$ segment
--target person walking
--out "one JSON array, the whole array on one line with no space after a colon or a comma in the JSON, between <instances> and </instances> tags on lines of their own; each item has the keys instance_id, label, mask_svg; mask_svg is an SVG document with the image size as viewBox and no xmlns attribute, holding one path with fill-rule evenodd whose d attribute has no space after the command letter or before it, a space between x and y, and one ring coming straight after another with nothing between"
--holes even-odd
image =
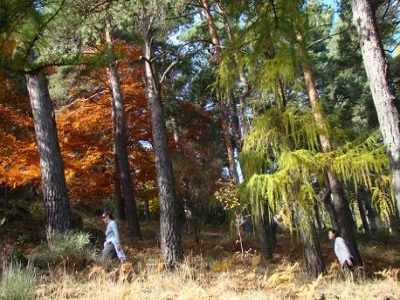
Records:
<instances>
[{"instance_id":1,"label":"person walking","mask_svg":"<svg viewBox=\"0 0 400 300\"><path fill-rule=\"evenodd\" d=\"M122 262L126 262L126 257L124 253L120 242L118 229L116 221L113 219L112 215L108 212L104 212L102 215L102 219L105 225L106 225L104 246L101 259L104 266L108 267L112 259L118 258Z\"/></svg>"},{"instance_id":2,"label":"person walking","mask_svg":"<svg viewBox=\"0 0 400 300\"><path fill-rule=\"evenodd\" d=\"M351 271L354 267L355 261L353 257L350 253L348 246L347 246L345 241L341 236L340 238L339 233L337 230L333 229L329 229L328 234L329 239L334 242L334 251L337 258L342 268L346 268Z\"/></svg>"}]
</instances>

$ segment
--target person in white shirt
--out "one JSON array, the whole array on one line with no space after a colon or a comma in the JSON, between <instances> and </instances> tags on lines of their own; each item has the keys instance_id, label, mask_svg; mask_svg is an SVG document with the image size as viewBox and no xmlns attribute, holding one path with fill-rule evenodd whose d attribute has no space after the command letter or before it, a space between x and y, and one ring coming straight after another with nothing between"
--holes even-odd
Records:
<instances>
[{"instance_id":1,"label":"person in white shirt","mask_svg":"<svg viewBox=\"0 0 400 300\"><path fill-rule=\"evenodd\" d=\"M334 229L330 229L328 232L328 236L330 240L334 242L334 251L338 259L340 264L343 268L347 268L351 271L354 266L354 262L355 262L353 257L350 253L348 246L346 244L345 240L341 237L339 235L338 231Z\"/></svg>"},{"instance_id":2,"label":"person in white shirt","mask_svg":"<svg viewBox=\"0 0 400 300\"><path fill-rule=\"evenodd\" d=\"M119 238L119 234L117 224L109 212L104 212L102 215L102 219L105 225L106 225L105 236L104 248L102 252L102 256L101 259L104 266L108 266L112 259L117 257L121 262L125 262L126 258L122 249Z\"/></svg>"}]
</instances>

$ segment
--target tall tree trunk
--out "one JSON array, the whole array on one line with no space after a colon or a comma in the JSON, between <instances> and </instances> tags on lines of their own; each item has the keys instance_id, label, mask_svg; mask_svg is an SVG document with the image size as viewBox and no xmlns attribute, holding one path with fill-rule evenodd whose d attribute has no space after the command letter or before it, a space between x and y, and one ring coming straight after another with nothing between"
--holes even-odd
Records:
<instances>
[{"instance_id":1,"label":"tall tree trunk","mask_svg":"<svg viewBox=\"0 0 400 300\"><path fill-rule=\"evenodd\" d=\"M228 118L229 117L229 113L227 113L227 106L223 104L219 104L221 120L221 126L223 133L227 153L228 161L228 166L230 177L233 181L235 183L239 183L239 178L236 166L235 160L234 147L232 141L231 135L230 134Z\"/></svg>"},{"instance_id":2,"label":"tall tree trunk","mask_svg":"<svg viewBox=\"0 0 400 300\"><path fill-rule=\"evenodd\" d=\"M297 214L298 226L301 236L304 248L304 256L305 264L308 276L316 278L319 275L325 273L325 265L323 260L319 242L315 228L314 223L306 211L298 204Z\"/></svg>"},{"instance_id":3,"label":"tall tree trunk","mask_svg":"<svg viewBox=\"0 0 400 300\"><path fill-rule=\"evenodd\" d=\"M127 148L126 125L125 108L121 91L120 82L118 72L117 61L112 61L107 68L108 76L112 91L112 99L113 103L112 107L115 108L115 115L113 119L115 122L114 127L116 159L118 163L118 167L120 172L119 176L121 183L123 195L125 202L126 214L129 233L130 237L137 237L141 238L141 234L137 211L131 174ZM106 33L106 41L108 44L110 54L113 54L113 43L110 31L110 22L107 20Z\"/></svg>"},{"instance_id":4,"label":"tall tree trunk","mask_svg":"<svg viewBox=\"0 0 400 300\"><path fill-rule=\"evenodd\" d=\"M322 224L319 210L319 206L318 204L314 204L313 207L314 212L315 216L316 223L318 231L320 231L322 228Z\"/></svg>"},{"instance_id":5,"label":"tall tree trunk","mask_svg":"<svg viewBox=\"0 0 400 300\"><path fill-rule=\"evenodd\" d=\"M145 202L144 209L145 219L146 223L149 223L151 219L150 214L150 212L149 201L147 197L144 202Z\"/></svg>"},{"instance_id":6,"label":"tall tree trunk","mask_svg":"<svg viewBox=\"0 0 400 300\"><path fill-rule=\"evenodd\" d=\"M121 185L120 177L120 173L117 156L115 154L115 161L114 182L114 197L115 213L117 220L126 220L124 200L122 196ZM114 148L114 153L116 153L115 146Z\"/></svg>"},{"instance_id":7,"label":"tall tree trunk","mask_svg":"<svg viewBox=\"0 0 400 300\"><path fill-rule=\"evenodd\" d=\"M126 220L125 209L124 199L122 195L121 184L120 174L120 170L117 155L116 145L115 140L113 144L114 156L114 195L115 215L118 221L119 220ZM116 112L115 103L113 99L113 97L111 97L112 118L113 126L113 132L115 137L116 127L115 129L116 123L116 118L115 120Z\"/></svg>"},{"instance_id":8,"label":"tall tree trunk","mask_svg":"<svg viewBox=\"0 0 400 300\"><path fill-rule=\"evenodd\" d=\"M239 119L235 101L233 92L231 92L229 96L229 110L230 124L231 124L230 128L232 129L234 141L234 146L239 154L242 150L242 144L243 144L242 140L242 136L241 132Z\"/></svg>"},{"instance_id":9,"label":"tall tree trunk","mask_svg":"<svg viewBox=\"0 0 400 300\"><path fill-rule=\"evenodd\" d=\"M328 211L329 217L331 221L333 229L334 228L339 228L336 212L334 209L333 204L331 200L331 191L329 188L324 194L321 199L321 201L324 205L327 211Z\"/></svg>"},{"instance_id":10,"label":"tall tree trunk","mask_svg":"<svg viewBox=\"0 0 400 300\"><path fill-rule=\"evenodd\" d=\"M365 210L366 216L367 221L369 230L372 235L374 234L377 228L376 222L375 219L376 214L374 210L371 205L370 198L371 200L371 195L369 191L365 188L364 187L359 189L359 196L363 206Z\"/></svg>"},{"instance_id":11,"label":"tall tree trunk","mask_svg":"<svg viewBox=\"0 0 400 300\"><path fill-rule=\"evenodd\" d=\"M354 222L352 216L348 203L345 197L336 173L332 169L328 167L326 173L330 187L333 207L336 213L338 228L342 237L345 239L351 253L358 264L363 264L359 253L353 230L354 226ZM308 61L308 56L303 44L302 36L298 33L297 38L298 38L300 55L303 59L302 66L305 80L309 95L312 111L318 130L319 138L323 153L331 151L331 144L327 132L326 125L318 95L317 89L313 75L312 69ZM336 222L332 219L332 223Z\"/></svg>"},{"instance_id":12,"label":"tall tree trunk","mask_svg":"<svg viewBox=\"0 0 400 300\"><path fill-rule=\"evenodd\" d=\"M235 61L238 66L239 79L241 84L241 91L239 95L239 107L237 110L235 107L235 111L237 111L237 116L239 120L240 128L239 126L238 132L241 139L248 134L249 130L249 124L247 108L247 100L250 94L250 84L244 68L241 63L237 51L234 54ZM234 42L235 38L227 17L226 12L221 2L217 1L213 1L213 4L218 8L221 15L224 26L230 40Z\"/></svg>"},{"instance_id":13,"label":"tall tree trunk","mask_svg":"<svg viewBox=\"0 0 400 300\"><path fill-rule=\"evenodd\" d=\"M356 190L356 198L362 224L363 229L365 234L371 235L371 233L370 229L366 215L366 211L364 206L363 204L362 195L360 192L361 187L360 189L359 187L357 192Z\"/></svg>"},{"instance_id":14,"label":"tall tree trunk","mask_svg":"<svg viewBox=\"0 0 400 300\"><path fill-rule=\"evenodd\" d=\"M255 217L255 225L256 235L258 239L260 248L261 256L263 260L267 261L273 259L273 255L275 252L277 242L276 235L275 224L271 215L269 207L267 204L264 204L264 209L263 216Z\"/></svg>"},{"instance_id":15,"label":"tall tree trunk","mask_svg":"<svg viewBox=\"0 0 400 300\"><path fill-rule=\"evenodd\" d=\"M400 120L399 113L396 107L396 100L388 79L388 66L379 35L373 10L372 3L370 0L351 0L353 16L353 23L357 30L359 36L363 60L377 113L384 144L386 146L391 168L392 185L394 192L396 203L397 211L400 211Z\"/></svg>"},{"instance_id":16,"label":"tall tree trunk","mask_svg":"<svg viewBox=\"0 0 400 300\"><path fill-rule=\"evenodd\" d=\"M219 107L221 115L221 125L224 137L227 152L230 177L235 183L239 183L239 179L236 165L235 154L234 155L235 150L231 138L229 124L228 120L229 114L229 109L226 104L220 103ZM214 48L215 53L214 55L215 57L216 65L220 64L222 57L220 40L217 31L212 14L211 16L208 0L201 0L202 4L205 14L207 24Z\"/></svg>"},{"instance_id":17,"label":"tall tree trunk","mask_svg":"<svg viewBox=\"0 0 400 300\"><path fill-rule=\"evenodd\" d=\"M55 119L48 87L48 83L43 71L37 71L26 74L27 87L29 94L32 109L37 145L39 154L43 195L46 211L46 227L47 239L51 242L51 236L56 232L64 232L70 228L71 218L70 204L65 181L63 161L59 144Z\"/></svg>"},{"instance_id":18,"label":"tall tree trunk","mask_svg":"<svg viewBox=\"0 0 400 300\"><path fill-rule=\"evenodd\" d=\"M151 30L153 17L142 13L138 19L144 43L143 51L145 63L145 72L146 92L151 114L151 120L157 179L160 201L160 228L161 250L167 268L176 268L183 261L183 254L181 242L181 228L179 222L179 208L177 202L175 187L175 182L173 172L172 163L168 147L167 132L159 85L161 84L154 69L152 58L151 39L152 41Z\"/></svg>"}]
</instances>

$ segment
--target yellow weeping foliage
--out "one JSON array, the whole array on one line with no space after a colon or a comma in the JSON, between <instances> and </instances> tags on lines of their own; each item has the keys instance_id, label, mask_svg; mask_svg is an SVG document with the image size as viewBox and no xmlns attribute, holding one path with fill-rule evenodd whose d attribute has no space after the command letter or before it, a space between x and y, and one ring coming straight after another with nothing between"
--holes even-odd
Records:
<instances>
[{"instance_id":1,"label":"yellow weeping foliage","mask_svg":"<svg viewBox=\"0 0 400 300\"><path fill-rule=\"evenodd\" d=\"M313 184L317 182L321 185L326 181L325 174L328 169L335 172L344 186L357 188L363 186L370 190L372 195L372 203L384 221L388 224L394 208L393 199L390 187L389 162L378 132L372 134L364 140L349 142L329 152L322 152L319 147L317 127L307 111L303 113L299 109L289 108L284 112L277 110L271 109L265 114L254 120L251 134L245 140L241 159L245 183L245 191L243 195L249 199L253 212L257 217L262 216L263 206L266 202L270 207L275 209L274 213L282 209L288 214L300 204L301 209L310 212L314 204L319 203L317 192Z\"/></svg>"}]
</instances>

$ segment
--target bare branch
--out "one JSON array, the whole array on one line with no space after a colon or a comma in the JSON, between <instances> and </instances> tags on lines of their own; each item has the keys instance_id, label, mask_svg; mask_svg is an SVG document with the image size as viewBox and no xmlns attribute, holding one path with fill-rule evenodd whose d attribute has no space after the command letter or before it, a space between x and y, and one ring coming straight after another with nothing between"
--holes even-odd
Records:
<instances>
[{"instance_id":1,"label":"bare branch","mask_svg":"<svg viewBox=\"0 0 400 300\"><path fill-rule=\"evenodd\" d=\"M313 46L317 44L333 37L334 36L342 34L347 31L350 30L351 27L348 27L343 30L339 32L331 34L325 37L319 39L311 43L307 48L307 50L310 50Z\"/></svg>"},{"instance_id":2,"label":"bare branch","mask_svg":"<svg viewBox=\"0 0 400 300\"><path fill-rule=\"evenodd\" d=\"M165 78L168 73L179 61L179 59L177 59L173 61L164 72L160 80L160 84L162 84Z\"/></svg>"}]
</instances>

